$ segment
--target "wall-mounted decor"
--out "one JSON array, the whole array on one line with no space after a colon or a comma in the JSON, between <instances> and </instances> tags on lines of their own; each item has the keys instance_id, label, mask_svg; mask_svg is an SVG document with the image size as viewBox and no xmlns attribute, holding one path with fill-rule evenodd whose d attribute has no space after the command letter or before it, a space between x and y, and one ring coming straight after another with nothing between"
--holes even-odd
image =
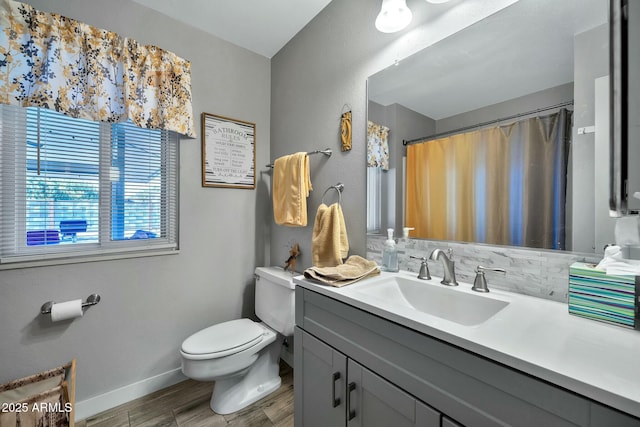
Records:
<instances>
[{"instance_id":1,"label":"wall-mounted decor","mask_svg":"<svg viewBox=\"0 0 640 427\"><path fill-rule=\"evenodd\" d=\"M352 111L346 111L341 116L341 140L342 144L341 149L343 151L350 151L352 148Z\"/></svg>"},{"instance_id":2,"label":"wall-mounted decor","mask_svg":"<svg viewBox=\"0 0 640 427\"><path fill-rule=\"evenodd\" d=\"M245 121L228 118L207 113L202 113L202 187L227 187L249 189L255 189L255 124Z\"/></svg>"}]
</instances>

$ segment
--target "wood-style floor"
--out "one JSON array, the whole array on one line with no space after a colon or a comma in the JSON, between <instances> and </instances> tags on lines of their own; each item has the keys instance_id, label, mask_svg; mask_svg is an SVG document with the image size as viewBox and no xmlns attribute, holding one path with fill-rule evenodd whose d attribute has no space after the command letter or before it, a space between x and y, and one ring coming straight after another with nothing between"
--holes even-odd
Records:
<instances>
[{"instance_id":1,"label":"wood-style floor","mask_svg":"<svg viewBox=\"0 0 640 427\"><path fill-rule=\"evenodd\" d=\"M285 363L281 361L280 372L282 383L280 388L270 395L240 411L227 415L215 414L209 406L214 383L205 383L188 380L119 406L76 423L77 427L133 427L152 426L181 427L256 426L293 427L293 370Z\"/></svg>"}]
</instances>

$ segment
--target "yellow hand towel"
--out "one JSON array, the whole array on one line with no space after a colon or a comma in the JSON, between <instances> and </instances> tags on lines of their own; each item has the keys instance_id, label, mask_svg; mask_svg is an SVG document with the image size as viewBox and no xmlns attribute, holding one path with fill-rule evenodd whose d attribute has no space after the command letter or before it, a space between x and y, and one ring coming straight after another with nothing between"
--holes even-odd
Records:
<instances>
[{"instance_id":1,"label":"yellow hand towel","mask_svg":"<svg viewBox=\"0 0 640 427\"><path fill-rule=\"evenodd\" d=\"M279 225L294 226L307 226L307 198L312 187L309 175L309 167L308 156L306 152L300 152L290 155L281 157L275 160L273 172L273 182L272 197L275 223Z\"/></svg>"},{"instance_id":2,"label":"yellow hand towel","mask_svg":"<svg viewBox=\"0 0 640 427\"><path fill-rule=\"evenodd\" d=\"M337 287L341 287L371 276L380 274L380 270L375 261L367 260L357 255L353 255L349 257L345 263L335 267L313 267L307 268L304 272L304 277L316 280L322 283Z\"/></svg>"},{"instance_id":3,"label":"yellow hand towel","mask_svg":"<svg viewBox=\"0 0 640 427\"><path fill-rule=\"evenodd\" d=\"M345 223L341 207L339 203L335 203L328 207L323 202L318 208L316 215L312 237L312 265L315 267L333 267L342 264L342 260L348 256L349 246Z\"/></svg>"}]
</instances>

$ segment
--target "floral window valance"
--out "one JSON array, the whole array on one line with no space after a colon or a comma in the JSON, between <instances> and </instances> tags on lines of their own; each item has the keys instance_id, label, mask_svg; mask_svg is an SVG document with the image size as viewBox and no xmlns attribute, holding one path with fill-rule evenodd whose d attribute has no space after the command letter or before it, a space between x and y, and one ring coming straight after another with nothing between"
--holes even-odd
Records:
<instances>
[{"instance_id":1,"label":"floral window valance","mask_svg":"<svg viewBox=\"0 0 640 427\"><path fill-rule=\"evenodd\" d=\"M0 0L0 103L25 107L30 106L49 108L73 117L108 122L121 122L129 119L139 127L170 130L195 138L191 92L190 62L172 53L154 46L146 46L112 32L96 28L57 14L41 12L26 4L8 0Z\"/></svg>"},{"instance_id":2,"label":"floral window valance","mask_svg":"<svg viewBox=\"0 0 640 427\"><path fill-rule=\"evenodd\" d=\"M367 167L378 167L384 170L389 170L389 149L388 142L389 128L385 126L369 121L367 123Z\"/></svg>"}]
</instances>

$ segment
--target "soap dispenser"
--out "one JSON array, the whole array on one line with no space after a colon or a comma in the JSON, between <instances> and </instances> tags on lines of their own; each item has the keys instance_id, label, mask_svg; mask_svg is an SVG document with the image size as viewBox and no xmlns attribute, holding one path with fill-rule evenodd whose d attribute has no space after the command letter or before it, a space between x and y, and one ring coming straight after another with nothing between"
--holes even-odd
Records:
<instances>
[{"instance_id":1,"label":"soap dispenser","mask_svg":"<svg viewBox=\"0 0 640 427\"><path fill-rule=\"evenodd\" d=\"M409 232L415 230L415 228L413 227L403 227L403 237L406 239L410 238L409 237Z\"/></svg>"},{"instance_id":2,"label":"soap dispenser","mask_svg":"<svg viewBox=\"0 0 640 427\"><path fill-rule=\"evenodd\" d=\"M409 239L409 232L416 229L413 227L403 227L403 232L402 241L406 243Z\"/></svg>"},{"instance_id":3,"label":"soap dispenser","mask_svg":"<svg viewBox=\"0 0 640 427\"><path fill-rule=\"evenodd\" d=\"M384 244L382 256L382 265L381 267L382 271L393 272L398 272L399 270L398 253L395 242L393 238L393 228L390 228L387 230L388 234L388 238Z\"/></svg>"}]
</instances>

